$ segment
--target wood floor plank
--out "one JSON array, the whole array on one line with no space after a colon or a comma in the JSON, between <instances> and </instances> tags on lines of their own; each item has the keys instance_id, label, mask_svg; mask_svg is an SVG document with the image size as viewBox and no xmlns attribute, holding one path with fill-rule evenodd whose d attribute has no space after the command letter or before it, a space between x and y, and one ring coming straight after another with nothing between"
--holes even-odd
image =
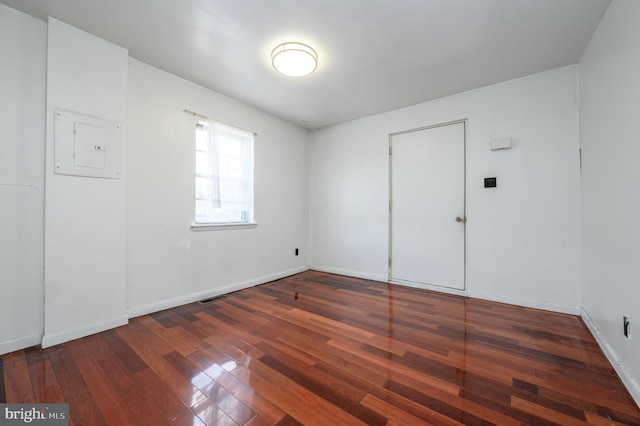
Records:
<instances>
[{"instance_id":1,"label":"wood floor plank","mask_svg":"<svg viewBox=\"0 0 640 426\"><path fill-rule=\"evenodd\" d=\"M124 329L119 329L118 332L122 338L151 369L164 381L171 384L171 388L175 394L179 396L186 405L190 407L207 398L199 389L177 371L161 356L153 351L144 341L145 337Z\"/></svg>"},{"instance_id":2,"label":"wood floor plank","mask_svg":"<svg viewBox=\"0 0 640 426\"><path fill-rule=\"evenodd\" d=\"M580 418L570 416L558 411L514 396L511 401L512 406L534 415L539 416L553 422L559 422L565 426L577 426L584 425L586 418L582 412Z\"/></svg>"},{"instance_id":3,"label":"wood floor plank","mask_svg":"<svg viewBox=\"0 0 640 426\"><path fill-rule=\"evenodd\" d=\"M235 328L233 324L225 322L225 317L220 314L204 311L197 314L195 314L201 318L201 320L209 325L209 329L212 333L210 337L204 340L210 339L224 341L229 340L231 336L241 338L250 343L254 343L260 340L256 337Z\"/></svg>"},{"instance_id":4,"label":"wood floor plank","mask_svg":"<svg viewBox=\"0 0 640 426\"><path fill-rule=\"evenodd\" d=\"M380 386L386 381L387 373L386 369L382 369L378 366L367 362L361 358L357 354L353 354L349 351L334 350L334 348L322 343L315 342L311 339L306 341L302 339L288 336L281 336L278 340L283 343L293 347L301 348L306 352L333 365L339 366L344 370L363 378Z\"/></svg>"},{"instance_id":5,"label":"wood floor plank","mask_svg":"<svg viewBox=\"0 0 640 426\"><path fill-rule=\"evenodd\" d=\"M29 364L28 368L34 394L35 403L63 403L65 400L50 362L47 358L40 361Z\"/></svg>"},{"instance_id":6,"label":"wood floor plank","mask_svg":"<svg viewBox=\"0 0 640 426\"><path fill-rule=\"evenodd\" d=\"M162 337L162 326L153 320L148 316L144 316L131 319L127 327L140 336L144 336L146 344L155 352L160 355L164 355L177 349L168 341Z\"/></svg>"},{"instance_id":7,"label":"wood floor plank","mask_svg":"<svg viewBox=\"0 0 640 426\"><path fill-rule=\"evenodd\" d=\"M145 426L157 426L170 425L171 423L167 417L163 412L163 408L153 399L150 392L138 383L134 381L130 385L120 388L119 391L123 398L125 400L136 417L138 424Z\"/></svg>"},{"instance_id":8,"label":"wood floor plank","mask_svg":"<svg viewBox=\"0 0 640 426\"><path fill-rule=\"evenodd\" d=\"M169 353L174 351L177 351L185 357L197 349L188 342L183 339L182 333L182 328L178 325L179 318L171 318L170 313L164 313L163 318L171 319L173 326L166 328L152 321L145 321L144 324L148 328L165 342L172 349L170 350L163 349L162 352ZM154 338L151 343L159 344Z\"/></svg>"},{"instance_id":9,"label":"wood floor plank","mask_svg":"<svg viewBox=\"0 0 640 426\"><path fill-rule=\"evenodd\" d=\"M604 426L626 426L628 423L623 423L591 413L586 413L587 420L589 425Z\"/></svg>"},{"instance_id":10,"label":"wood floor plank","mask_svg":"<svg viewBox=\"0 0 640 426\"><path fill-rule=\"evenodd\" d=\"M69 403L70 417L74 424L83 425L106 425L107 423L85 381L66 345L62 345L47 349L47 355L51 363L64 398L65 402Z\"/></svg>"},{"instance_id":11,"label":"wood floor plank","mask_svg":"<svg viewBox=\"0 0 640 426\"><path fill-rule=\"evenodd\" d=\"M407 387L432 396L442 402L476 415L480 418L487 419L495 419L500 420L499 424L511 424L514 420L493 411L489 408L482 406L466 400L450 389L443 390L439 385L434 386L433 384L425 381L414 375L408 375L390 371L387 374L388 380L400 383ZM379 388L355 378L343 375L333 367L324 363L320 363L317 368L327 371L332 371L335 375L343 378L354 384L357 388L365 390L372 396L380 398L389 398L383 387ZM460 390L457 387L452 390Z\"/></svg>"},{"instance_id":12,"label":"wood floor plank","mask_svg":"<svg viewBox=\"0 0 640 426\"><path fill-rule=\"evenodd\" d=\"M266 397L273 403L280 407L292 417L303 424L333 425L342 424L364 425L365 424L322 398L260 362L251 362L247 369L240 369L233 372L234 375Z\"/></svg>"},{"instance_id":13,"label":"wood floor plank","mask_svg":"<svg viewBox=\"0 0 640 426\"><path fill-rule=\"evenodd\" d=\"M111 349L129 371L132 375L148 367L148 366L132 348L130 345L126 344L118 333L117 329L113 330L108 330L101 335Z\"/></svg>"},{"instance_id":14,"label":"wood floor plank","mask_svg":"<svg viewBox=\"0 0 640 426\"><path fill-rule=\"evenodd\" d=\"M3 363L3 367L7 373L5 377L3 392L8 403L20 402L29 403L34 403L35 399L34 392L30 380L25 380L29 375L26 358L24 352L16 352L4 356Z\"/></svg>"},{"instance_id":15,"label":"wood floor plank","mask_svg":"<svg viewBox=\"0 0 640 426\"><path fill-rule=\"evenodd\" d=\"M89 349L91 355L106 373L107 371L110 380L114 385L118 389L129 387L133 383L132 374L123 360L115 354L112 348L104 338L104 334L98 334L89 336L84 339Z\"/></svg>"},{"instance_id":16,"label":"wood floor plank","mask_svg":"<svg viewBox=\"0 0 640 426\"><path fill-rule=\"evenodd\" d=\"M210 425L404 425L625 425L640 426L640 412L590 332L579 317L313 271L309 271L223 296L205 304L194 303L131 319L128 325L43 350L33 348L0 356L0 402L69 402L72 425Z\"/></svg>"},{"instance_id":17,"label":"wood floor plank","mask_svg":"<svg viewBox=\"0 0 640 426\"><path fill-rule=\"evenodd\" d=\"M242 424L249 420L254 414L250 409L213 379L188 359L183 357L178 352L173 352L163 357L177 370L187 378L191 378L191 382L207 396L207 400L200 402L193 407L193 411L206 423L209 423L200 413L206 411L205 417L210 416L214 413L214 405L232 419Z\"/></svg>"},{"instance_id":18,"label":"wood floor plank","mask_svg":"<svg viewBox=\"0 0 640 426\"><path fill-rule=\"evenodd\" d=\"M355 401L347 397L344 392L340 392L332 386L312 377L305 370L304 372L291 367L284 362L269 355L266 355L258 360L268 367L300 385L300 387L318 396L355 417L370 425L386 425L387 419L359 403L360 399Z\"/></svg>"},{"instance_id":19,"label":"wood floor plank","mask_svg":"<svg viewBox=\"0 0 640 426\"><path fill-rule=\"evenodd\" d=\"M272 423L266 420L259 416L254 416L249 422L245 423L245 426L267 426L272 425L277 423Z\"/></svg>"},{"instance_id":20,"label":"wood floor plank","mask_svg":"<svg viewBox=\"0 0 640 426\"><path fill-rule=\"evenodd\" d=\"M253 413L249 411L244 413L250 417L240 421L240 423L230 416L217 402L210 400L206 400L197 404L192 408L196 415L207 425L225 425L234 426L239 424L243 424L248 421L253 417Z\"/></svg>"},{"instance_id":21,"label":"wood floor plank","mask_svg":"<svg viewBox=\"0 0 640 426\"><path fill-rule=\"evenodd\" d=\"M263 420L270 422L270 424L276 424L286 416L285 412L270 402L254 390L243 383L205 355L199 352L195 352L189 356L190 360L231 394L253 411Z\"/></svg>"},{"instance_id":22,"label":"wood floor plank","mask_svg":"<svg viewBox=\"0 0 640 426\"><path fill-rule=\"evenodd\" d=\"M395 406L377 398L369 394L368 393L362 401L363 405L377 412L381 415L389 419L387 425L391 426L394 425L427 425L428 423L422 419L418 418Z\"/></svg>"},{"instance_id":23,"label":"wood floor plank","mask_svg":"<svg viewBox=\"0 0 640 426\"><path fill-rule=\"evenodd\" d=\"M109 424L120 424L124 425L137 423L136 417L127 404L121 394L111 382L108 375L94 358L88 355L89 350L84 340L75 341L78 345L70 347L69 351L74 359L77 367L100 410L105 421ZM83 346L78 347L79 343Z\"/></svg>"},{"instance_id":24,"label":"wood floor plank","mask_svg":"<svg viewBox=\"0 0 640 426\"><path fill-rule=\"evenodd\" d=\"M6 403L5 383L4 372L4 362L2 357L0 357L0 403Z\"/></svg>"},{"instance_id":25,"label":"wood floor plank","mask_svg":"<svg viewBox=\"0 0 640 426\"><path fill-rule=\"evenodd\" d=\"M171 386L170 382L163 380L164 378L155 373L151 368L137 372L134 376L135 381L154 402L161 410L169 421L173 424L178 419L183 419L197 417L190 409L188 404L183 401L174 391Z\"/></svg>"},{"instance_id":26,"label":"wood floor plank","mask_svg":"<svg viewBox=\"0 0 640 426\"><path fill-rule=\"evenodd\" d=\"M299 360L296 356L290 355L287 351L283 351L278 348L267 343L264 343L259 346L265 353L265 357L259 359L263 360L267 357L274 359L285 365L287 369L292 369L303 376L305 381L312 381L323 386L331 389L331 391L340 395L340 399L346 399L353 402L358 403L367 395L366 391L358 387L352 385L345 381L338 375L331 374L324 370L315 367L321 361L319 360L311 365ZM286 377L291 377L288 373Z\"/></svg>"},{"instance_id":27,"label":"wood floor plank","mask_svg":"<svg viewBox=\"0 0 640 426\"><path fill-rule=\"evenodd\" d=\"M379 371L384 371L388 377L393 372L410 376L412 375L437 388L452 394L457 394L460 389L458 385L440 377L431 376L427 373L416 371L405 365L394 363L392 358L391 360L385 357L380 357L370 353L358 347L353 346L337 339L334 339L328 343L331 346L341 350L344 353L349 353L355 358L362 360L366 363L375 365Z\"/></svg>"}]
</instances>

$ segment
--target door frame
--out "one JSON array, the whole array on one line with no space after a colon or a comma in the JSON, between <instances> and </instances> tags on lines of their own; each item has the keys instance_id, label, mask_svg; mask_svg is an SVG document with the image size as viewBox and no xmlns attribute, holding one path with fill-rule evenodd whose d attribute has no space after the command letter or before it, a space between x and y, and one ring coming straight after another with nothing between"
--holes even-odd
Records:
<instances>
[{"instance_id":1,"label":"door frame","mask_svg":"<svg viewBox=\"0 0 640 426\"><path fill-rule=\"evenodd\" d=\"M466 118L401 131L390 133L388 137L389 149L389 196L388 211L389 215L388 232L388 283L397 284L413 287L421 288L446 293L462 295L466 295L468 290L467 282L468 276L467 271L468 267L467 238L468 233L467 228L467 143L468 121ZM409 282L392 280L393 254L393 165L393 137L399 135L442 127L456 124L463 124L463 210L462 214L465 219L464 228L464 235L463 262L464 268L463 289L460 290L442 286L425 284L413 284Z\"/></svg>"}]
</instances>

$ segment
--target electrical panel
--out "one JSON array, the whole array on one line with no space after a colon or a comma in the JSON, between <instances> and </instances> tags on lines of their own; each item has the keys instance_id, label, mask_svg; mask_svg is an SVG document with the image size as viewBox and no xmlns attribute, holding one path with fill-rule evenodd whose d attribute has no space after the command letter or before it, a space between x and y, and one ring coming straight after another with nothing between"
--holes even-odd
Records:
<instances>
[{"instance_id":1,"label":"electrical panel","mask_svg":"<svg viewBox=\"0 0 640 426\"><path fill-rule=\"evenodd\" d=\"M56 110L54 117L54 174L113 179L119 179L121 170L121 128L120 124L109 120L63 110Z\"/></svg>"}]
</instances>

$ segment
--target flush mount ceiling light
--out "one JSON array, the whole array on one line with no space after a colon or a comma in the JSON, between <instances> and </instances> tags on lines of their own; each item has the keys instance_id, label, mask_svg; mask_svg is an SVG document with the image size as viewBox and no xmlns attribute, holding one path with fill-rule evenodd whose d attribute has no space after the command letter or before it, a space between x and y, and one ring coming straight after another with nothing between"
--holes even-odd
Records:
<instances>
[{"instance_id":1,"label":"flush mount ceiling light","mask_svg":"<svg viewBox=\"0 0 640 426\"><path fill-rule=\"evenodd\" d=\"M293 77L302 77L311 74L317 67L318 56L314 49L307 45L295 42L289 42L281 44L274 48L271 54L273 66L276 70L285 75Z\"/></svg>"}]
</instances>

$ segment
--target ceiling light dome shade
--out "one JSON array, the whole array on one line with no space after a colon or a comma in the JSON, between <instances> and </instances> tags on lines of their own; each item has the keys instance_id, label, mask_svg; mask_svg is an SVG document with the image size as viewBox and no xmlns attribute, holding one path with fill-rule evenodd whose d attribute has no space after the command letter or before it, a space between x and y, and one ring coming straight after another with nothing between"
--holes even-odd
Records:
<instances>
[{"instance_id":1,"label":"ceiling light dome shade","mask_svg":"<svg viewBox=\"0 0 640 426\"><path fill-rule=\"evenodd\" d=\"M281 44L274 48L271 55L274 68L282 74L293 77L302 77L311 74L317 67L318 56L314 49L307 45L295 42L288 42Z\"/></svg>"}]
</instances>

